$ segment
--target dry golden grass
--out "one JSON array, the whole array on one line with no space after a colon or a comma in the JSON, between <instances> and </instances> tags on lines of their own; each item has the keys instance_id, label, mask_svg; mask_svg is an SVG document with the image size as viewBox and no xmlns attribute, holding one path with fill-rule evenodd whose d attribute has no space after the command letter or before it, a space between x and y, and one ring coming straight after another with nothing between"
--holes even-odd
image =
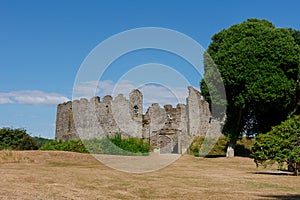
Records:
<instances>
[{"instance_id":1,"label":"dry golden grass","mask_svg":"<svg viewBox=\"0 0 300 200\"><path fill-rule=\"evenodd\" d=\"M95 160L91 155L67 152L27 151L21 152L12 152L12 156L17 153L19 157L19 162L4 162L2 156L10 153L1 151L0 156L1 160L0 165L0 199L48 199L141 199L300 199L300 177L280 175L275 175L259 174L260 171L266 171L266 169L257 169L251 159L238 157L230 159L222 158L209 158L201 159L187 155L183 156L177 161L171 165L155 172L140 174L130 174L114 170L109 168Z\"/></svg>"},{"instance_id":2,"label":"dry golden grass","mask_svg":"<svg viewBox=\"0 0 300 200\"><path fill-rule=\"evenodd\" d=\"M21 153L17 151L3 150L1 151L0 152L0 164L7 163L11 163L28 162L34 162L34 160L29 158L29 157L22 155L21 154Z\"/></svg>"}]
</instances>

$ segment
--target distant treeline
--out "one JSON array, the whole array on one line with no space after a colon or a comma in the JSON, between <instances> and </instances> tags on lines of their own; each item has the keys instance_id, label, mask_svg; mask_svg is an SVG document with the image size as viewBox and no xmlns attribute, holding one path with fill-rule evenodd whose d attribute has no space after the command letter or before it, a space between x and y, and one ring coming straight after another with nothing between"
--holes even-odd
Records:
<instances>
[{"instance_id":1,"label":"distant treeline","mask_svg":"<svg viewBox=\"0 0 300 200\"><path fill-rule=\"evenodd\" d=\"M37 141L32 137L26 133L26 130L22 129L3 128L1 129L0 130L0 150L6 149L13 150L35 150L39 149L39 146L38 141ZM40 142L42 142L41 139Z\"/></svg>"}]
</instances>

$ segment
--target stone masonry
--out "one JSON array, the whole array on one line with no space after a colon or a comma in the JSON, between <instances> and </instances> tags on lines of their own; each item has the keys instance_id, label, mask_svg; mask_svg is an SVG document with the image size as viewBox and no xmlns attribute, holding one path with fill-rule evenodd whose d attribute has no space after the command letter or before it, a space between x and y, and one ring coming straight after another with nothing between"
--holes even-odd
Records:
<instances>
[{"instance_id":1,"label":"stone masonry","mask_svg":"<svg viewBox=\"0 0 300 200\"><path fill-rule=\"evenodd\" d=\"M128 101L122 93L113 99L111 96L105 96L101 101L99 97L94 97L89 100L84 98L59 104L57 108L56 127L56 140L71 140L82 139L101 138L107 135L111 136L117 133L121 133L122 137L137 137L149 142L152 150L161 153L184 153L188 148L194 136L205 136L210 127L211 119L211 115L208 103L201 98L200 92L192 87L188 87L189 95L186 100L186 104L179 104L174 108L170 105L166 105L162 108L157 103L153 103L143 115L143 94L138 90L134 90L130 93Z\"/></svg>"}]
</instances>

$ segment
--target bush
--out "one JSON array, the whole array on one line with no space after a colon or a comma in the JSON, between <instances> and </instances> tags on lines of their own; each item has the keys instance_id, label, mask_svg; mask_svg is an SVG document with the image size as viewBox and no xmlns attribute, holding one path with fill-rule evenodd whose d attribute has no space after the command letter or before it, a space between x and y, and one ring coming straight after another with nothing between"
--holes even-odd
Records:
<instances>
[{"instance_id":1,"label":"bush","mask_svg":"<svg viewBox=\"0 0 300 200\"><path fill-rule=\"evenodd\" d=\"M38 148L38 146L34 139L29 135L25 132L27 131L23 129L15 129L7 128L3 128L1 129L0 130L0 150L6 149L11 150L37 150Z\"/></svg>"},{"instance_id":2,"label":"bush","mask_svg":"<svg viewBox=\"0 0 300 200\"><path fill-rule=\"evenodd\" d=\"M47 142L41 147L40 146L40 150L50 150L65 151L69 151L83 153L88 153L88 150L87 150L81 140L73 141L68 141L62 142L64 141L58 141L52 140Z\"/></svg>"},{"instance_id":3,"label":"bush","mask_svg":"<svg viewBox=\"0 0 300 200\"><path fill-rule=\"evenodd\" d=\"M49 139L40 137L33 137L33 138L38 146L39 148L46 144L48 142L53 141L53 139Z\"/></svg>"},{"instance_id":4,"label":"bush","mask_svg":"<svg viewBox=\"0 0 300 200\"><path fill-rule=\"evenodd\" d=\"M85 140L83 141L86 147L90 153L97 154L101 154L120 155L133 155L133 153L132 152L128 152L123 149L119 146L116 146L121 144L115 144L107 137L101 139L97 139Z\"/></svg>"},{"instance_id":5,"label":"bush","mask_svg":"<svg viewBox=\"0 0 300 200\"><path fill-rule=\"evenodd\" d=\"M117 147L118 147L126 152L123 153L127 154L131 154L132 153L137 154L141 154L148 153L150 148L149 149L149 144L143 141L142 139L138 138L130 138L122 139L121 134L117 134L113 136L115 137L110 138L108 137L109 140Z\"/></svg>"},{"instance_id":6,"label":"bush","mask_svg":"<svg viewBox=\"0 0 300 200\"><path fill-rule=\"evenodd\" d=\"M123 138L122 139L121 134L117 133L112 137L106 137L101 139L97 139L85 140L83 142L90 153L101 154L122 155L148 155L149 151L149 144L144 142L142 139L138 138Z\"/></svg>"},{"instance_id":7,"label":"bush","mask_svg":"<svg viewBox=\"0 0 300 200\"><path fill-rule=\"evenodd\" d=\"M117 134L112 137L105 137L101 139L95 139L71 141L54 141L54 140L46 142L39 150L51 150L66 151L70 151L84 153L102 154L121 155L148 155L149 151L149 144L144 142L142 139L136 138L127 138L125 139L121 137L121 134Z\"/></svg>"},{"instance_id":8,"label":"bush","mask_svg":"<svg viewBox=\"0 0 300 200\"><path fill-rule=\"evenodd\" d=\"M289 165L291 166L295 166L300 163L300 116L294 116L278 125L279 126L272 127L271 131L265 134L261 134L257 137L252 150L252 156L257 166L261 165L265 167L272 164L277 163L279 168L281 169L285 166ZM294 167L293 171L297 172L296 167Z\"/></svg>"}]
</instances>

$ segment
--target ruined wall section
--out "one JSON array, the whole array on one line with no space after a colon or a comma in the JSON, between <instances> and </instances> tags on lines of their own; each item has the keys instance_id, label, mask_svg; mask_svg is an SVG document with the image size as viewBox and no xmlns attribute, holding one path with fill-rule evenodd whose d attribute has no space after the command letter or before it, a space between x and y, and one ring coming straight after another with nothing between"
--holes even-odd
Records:
<instances>
[{"instance_id":1,"label":"ruined wall section","mask_svg":"<svg viewBox=\"0 0 300 200\"><path fill-rule=\"evenodd\" d=\"M117 132L122 133L123 136L128 137L137 137L141 138L142 136L142 103L143 99L142 98L142 94L137 90L135 90L131 92L129 96L129 100L126 99L123 94L119 94L112 102L112 111L113 117L116 123L118 130Z\"/></svg>"},{"instance_id":2,"label":"ruined wall section","mask_svg":"<svg viewBox=\"0 0 300 200\"><path fill-rule=\"evenodd\" d=\"M141 138L143 134L143 96L141 92L139 90L135 89L129 95L129 108L131 117L128 118L133 120L133 122L134 126L132 126L130 131L129 132L135 137L139 137Z\"/></svg>"},{"instance_id":3,"label":"ruined wall section","mask_svg":"<svg viewBox=\"0 0 300 200\"><path fill-rule=\"evenodd\" d=\"M170 105L164 105L164 107L163 108L158 105L160 104L154 103L148 109L145 115L144 119L148 119L150 121L149 126L150 124L150 130L151 136L157 133L162 130L167 129L179 129L185 133L187 133L187 125L186 106L183 104L179 104L174 108Z\"/></svg>"},{"instance_id":4,"label":"ruined wall section","mask_svg":"<svg viewBox=\"0 0 300 200\"><path fill-rule=\"evenodd\" d=\"M94 97L89 100L85 98L78 100L73 101L73 112L75 127L78 134L80 135L81 139L85 139L92 138L96 135L100 133L101 133L101 129L99 129L97 117L97 109L99 109L100 102L100 98L98 97Z\"/></svg>"},{"instance_id":5,"label":"ruined wall section","mask_svg":"<svg viewBox=\"0 0 300 200\"><path fill-rule=\"evenodd\" d=\"M78 137L75 130L73 116L72 107L72 103L73 102L69 101L58 105L57 107L56 122L56 136L55 134L56 139L61 140L65 140L74 139L78 138Z\"/></svg>"},{"instance_id":6,"label":"ruined wall section","mask_svg":"<svg viewBox=\"0 0 300 200\"><path fill-rule=\"evenodd\" d=\"M178 104L174 109L171 104L161 107L156 103L152 104L148 109L145 115L143 115L143 94L138 90L133 90L129 95L129 100L122 93L113 99L111 96L105 96L102 100L98 97L94 97L89 100L85 99L76 100L72 102L63 103L58 105L57 109L56 130L56 139L69 140L79 139L78 135L80 135L80 139L101 138L107 135L112 136L116 133L121 133L123 137L136 137L143 138L150 143L153 148L157 147L164 153L178 153L185 152L190 144L194 136L205 136L209 131L211 119L211 115L208 103L201 98L200 92L189 86L189 95L186 100L186 104Z\"/></svg>"},{"instance_id":7,"label":"ruined wall section","mask_svg":"<svg viewBox=\"0 0 300 200\"><path fill-rule=\"evenodd\" d=\"M182 134L187 135L188 135L188 123L187 108L185 104L177 104L176 108L176 112L174 114L175 118L175 122L177 126L177 129L181 130Z\"/></svg>"},{"instance_id":8,"label":"ruined wall section","mask_svg":"<svg viewBox=\"0 0 300 200\"><path fill-rule=\"evenodd\" d=\"M187 151L189 147L192 142L193 138L189 132L188 131L188 126L189 122L188 119L187 106L184 104L178 104L176 107L176 117L178 125L178 130L180 130L180 132L178 134L178 140L179 152L177 153L182 153Z\"/></svg>"},{"instance_id":9,"label":"ruined wall section","mask_svg":"<svg viewBox=\"0 0 300 200\"><path fill-rule=\"evenodd\" d=\"M100 103L97 110L96 111L98 123L97 124L102 129L101 134L99 134L100 139L106 135L112 136L116 133L120 132L120 130L116 121L114 117L114 114L112 106L113 106L113 99L110 95L106 95Z\"/></svg>"},{"instance_id":10,"label":"ruined wall section","mask_svg":"<svg viewBox=\"0 0 300 200\"><path fill-rule=\"evenodd\" d=\"M159 133L159 132L164 126L165 125L166 113L164 109L165 108L161 108L158 103L153 103L147 110L146 115L145 113L144 120L146 120L147 118L148 121L146 126L149 126L145 129L146 131L145 137L152 137Z\"/></svg>"},{"instance_id":11,"label":"ruined wall section","mask_svg":"<svg viewBox=\"0 0 300 200\"><path fill-rule=\"evenodd\" d=\"M187 125L188 123L187 118L186 106L183 104L178 104L175 108L170 105L166 105L162 108L157 103L153 103L148 109L146 113L143 118L143 122L144 138L150 138L150 142L152 149L159 149L159 153L181 153L182 149L185 151L189 145L190 137L188 136Z\"/></svg>"},{"instance_id":12,"label":"ruined wall section","mask_svg":"<svg viewBox=\"0 0 300 200\"><path fill-rule=\"evenodd\" d=\"M208 102L202 99L200 92L195 89L192 87L188 87L189 93L189 95L187 99L187 106L188 126L188 131L191 136L205 136L206 133L209 128L209 124L211 119L211 115Z\"/></svg>"},{"instance_id":13,"label":"ruined wall section","mask_svg":"<svg viewBox=\"0 0 300 200\"><path fill-rule=\"evenodd\" d=\"M85 98L83 98L65 103L59 104L57 108L56 125L56 140L63 140L87 139L96 138L101 138L107 135L112 136L116 133L122 133L123 136L134 137L142 137L142 103L143 99L142 94L137 90L135 90L130 93L130 99L128 100L121 94L114 99L108 95L104 97L101 102L100 97L94 97L89 100Z\"/></svg>"}]
</instances>

